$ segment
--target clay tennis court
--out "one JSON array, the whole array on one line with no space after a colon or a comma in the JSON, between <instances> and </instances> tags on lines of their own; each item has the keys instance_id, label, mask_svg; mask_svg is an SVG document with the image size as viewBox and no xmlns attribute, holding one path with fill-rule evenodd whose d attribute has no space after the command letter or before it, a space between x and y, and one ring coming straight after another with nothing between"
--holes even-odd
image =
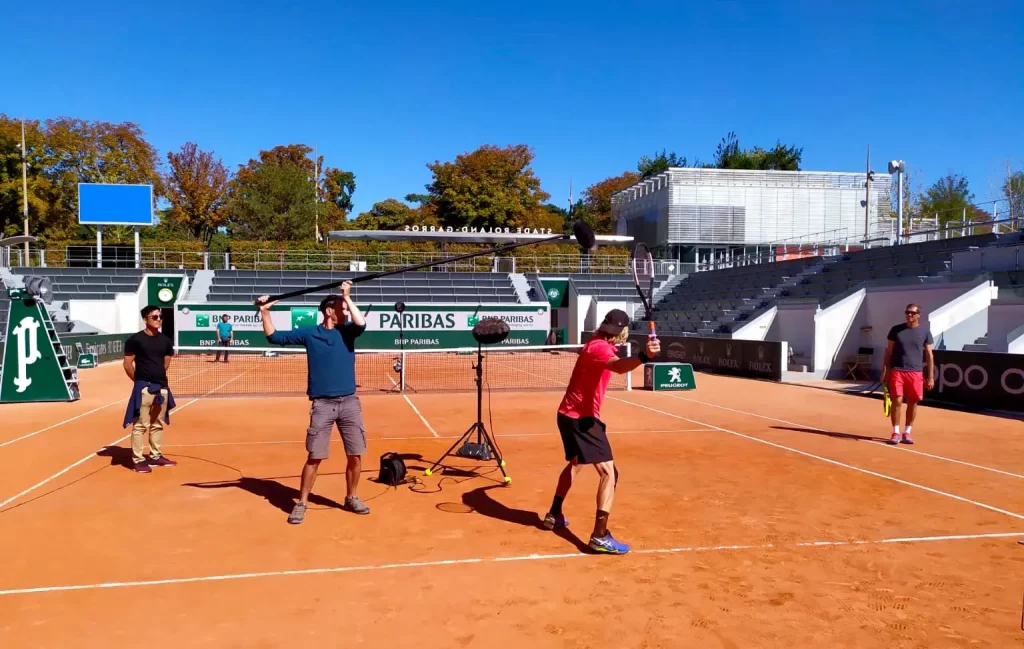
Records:
<instances>
[{"instance_id":1,"label":"clay tennis court","mask_svg":"<svg viewBox=\"0 0 1024 649\"><path fill-rule=\"evenodd\" d=\"M362 517L343 512L344 462L339 441L321 471L304 525L287 525L287 512L297 494L309 404L301 397L234 396L219 399L218 388L252 369L217 365L222 380L202 398L180 398L165 434L165 452L180 465L141 476L132 472L123 415L128 384L119 363L81 371L83 398L76 403L3 406L0 416L0 645L4 647L628 647L1024 647L1021 627L1024 549L1024 423L923 407L915 426L916 446L890 448L879 401L821 390L698 374L698 390L675 394L617 390L609 393L604 409L621 476L609 527L634 550L627 556L593 556L582 551L593 523L596 476L585 471L564 505L572 526L559 534L538 529L563 461L553 418L560 391L494 392L490 399L493 428L513 482L505 488L495 465L448 457L446 466L475 470L423 476L423 470L475 421L476 393L365 394L362 399L370 443L360 491L373 513ZM394 489L375 483L380 453L403 452L415 483Z\"/></svg>"}]
</instances>

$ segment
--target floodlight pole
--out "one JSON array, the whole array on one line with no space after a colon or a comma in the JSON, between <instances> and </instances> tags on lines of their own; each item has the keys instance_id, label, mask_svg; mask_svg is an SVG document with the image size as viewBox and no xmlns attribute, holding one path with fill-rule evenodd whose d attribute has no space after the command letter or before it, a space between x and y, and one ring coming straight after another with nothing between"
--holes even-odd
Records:
<instances>
[{"instance_id":1,"label":"floodlight pole","mask_svg":"<svg viewBox=\"0 0 1024 649\"><path fill-rule=\"evenodd\" d=\"M96 229L96 237L97 257L96 255L97 268L102 268L102 226L97 224Z\"/></svg>"},{"instance_id":2,"label":"floodlight pole","mask_svg":"<svg viewBox=\"0 0 1024 649\"><path fill-rule=\"evenodd\" d=\"M141 267L141 259L140 236L140 229L137 225L134 229L134 236L135 258L135 266L137 269Z\"/></svg>"},{"instance_id":3,"label":"floodlight pole","mask_svg":"<svg viewBox=\"0 0 1024 649\"><path fill-rule=\"evenodd\" d=\"M24 229L24 235L29 237L29 215L28 198L27 175L27 156L25 130L25 121L23 116L21 127L21 142L22 164L23 186L23 207ZM24 256L23 265L27 267L31 266L29 258L29 241L24 242Z\"/></svg>"}]
</instances>

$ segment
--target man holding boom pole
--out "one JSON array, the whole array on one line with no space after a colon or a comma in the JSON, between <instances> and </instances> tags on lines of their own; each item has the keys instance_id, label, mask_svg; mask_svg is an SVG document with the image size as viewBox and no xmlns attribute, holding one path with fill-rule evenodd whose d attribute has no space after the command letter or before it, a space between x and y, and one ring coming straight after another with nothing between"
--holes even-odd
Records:
<instances>
[{"instance_id":1,"label":"man holding boom pole","mask_svg":"<svg viewBox=\"0 0 1024 649\"><path fill-rule=\"evenodd\" d=\"M343 509L358 514L367 515L370 511L357 494L361 465L361 457L366 451L366 437L359 398L356 394L355 361L355 341L366 329L365 319L350 297L351 281L341 284L342 296L330 295L319 303L324 323L315 327L306 327L288 331L277 331L272 322L270 309L276 302L264 296L259 299L263 330L269 343L280 345L304 345L307 353L307 393L311 401L310 422L307 430L306 445L308 456L301 475L300 497L287 520L291 525L303 522L309 498L321 461L328 458L332 428L336 424L344 444L347 461L347 495Z\"/></svg>"}]
</instances>

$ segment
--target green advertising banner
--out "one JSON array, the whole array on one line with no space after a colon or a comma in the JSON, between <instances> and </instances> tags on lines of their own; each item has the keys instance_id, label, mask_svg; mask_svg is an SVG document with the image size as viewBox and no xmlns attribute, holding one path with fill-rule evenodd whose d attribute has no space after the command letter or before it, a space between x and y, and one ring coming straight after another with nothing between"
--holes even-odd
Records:
<instances>
[{"instance_id":1,"label":"green advertising banner","mask_svg":"<svg viewBox=\"0 0 1024 649\"><path fill-rule=\"evenodd\" d=\"M644 389L654 391L685 390L692 390L696 388L692 365L685 363L649 363L644 365Z\"/></svg>"},{"instance_id":2,"label":"green advertising banner","mask_svg":"<svg viewBox=\"0 0 1024 649\"><path fill-rule=\"evenodd\" d=\"M548 302L552 308L565 308L569 306L567 291L568 287L568 279L547 279L543 278L539 280L545 291Z\"/></svg>"},{"instance_id":3,"label":"green advertising banner","mask_svg":"<svg viewBox=\"0 0 1024 649\"><path fill-rule=\"evenodd\" d=\"M120 361L124 355L124 343L133 334L125 333L124 334L74 335L61 336L62 348L72 364L78 365L80 353L79 346L81 346L81 353L95 355L97 364L112 361Z\"/></svg>"},{"instance_id":4,"label":"green advertising banner","mask_svg":"<svg viewBox=\"0 0 1024 649\"><path fill-rule=\"evenodd\" d=\"M173 275L161 277L153 276L148 277L147 298L147 304L162 307L170 307L176 300L184 279L184 275Z\"/></svg>"},{"instance_id":5,"label":"green advertising banner","mask_svg":"<svg viewBox=\"0 0 1024 649\"><path fill-rule=\"evenodd\" d=\"M407 304L402 314L398 314L392 305L359 306L367 322L367 328L358 343L361 349L391 350L400 348L400 332L404 337L405 349L443 349L475 347L477 343L471 333L474 326L484 317L499 317L509 324L510 334L500 346L508 347L544 345L550 326L550 306L544 303L510 304ZM217 325L223 315L228 315L234 334L233 347L272 348L263 332L260 314L252 304L179 303L176 307L175 328L176 346L183 347L217 347ZM321 317L316 306L278 305L271 308L271 318L276 330L282 331L319 325Z\"/></svg>"}]
</instances>

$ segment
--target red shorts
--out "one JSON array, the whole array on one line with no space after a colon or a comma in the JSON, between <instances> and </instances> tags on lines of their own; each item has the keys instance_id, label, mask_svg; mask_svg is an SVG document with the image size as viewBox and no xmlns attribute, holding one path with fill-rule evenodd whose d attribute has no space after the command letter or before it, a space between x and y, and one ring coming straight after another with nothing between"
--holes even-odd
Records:
<instances>
[{"instance_id":1,"label":"red shorts","mask_svg":"<svg viewBox=\"0 0 1024 649\"><path fill-rule=\"evenodd\" d=\"M890 395L895 401L905 396L906 403L916 403L923 398L924 388L923 371L889 370L888 382Z\"/></svg>"}]
</instances>

